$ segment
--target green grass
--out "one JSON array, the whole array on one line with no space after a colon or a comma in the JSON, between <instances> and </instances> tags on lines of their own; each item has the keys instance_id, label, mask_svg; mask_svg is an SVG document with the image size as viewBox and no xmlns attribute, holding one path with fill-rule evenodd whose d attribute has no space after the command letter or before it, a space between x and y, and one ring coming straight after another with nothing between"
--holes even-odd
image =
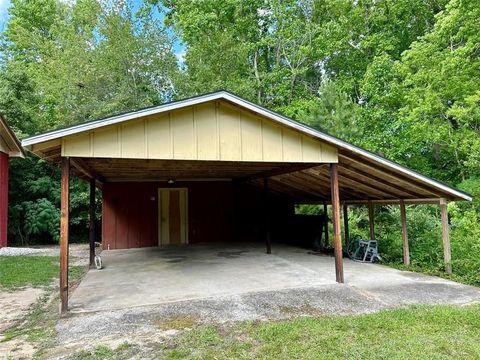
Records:
<instances>
[{"instance_id":1,"label":"green grass","mask_svg":"<svg viewBox=\"0 0 480 360\"><path fill-rule=\"evenodd\" d=\"M59 269L59 261L58 257L42 256L0 256L0 287L11 289L27 286L32 286L36 287L49 285L54 278L58 277Z\"/></svg>"},{"instance_id":2,"label":"green grass","mask_svg":"<svg viewBox=\"0 0 480 360\"><path fill-rule=\"evenodd\" d=\"M54 279L58 278L59 274L59 258L54 256L0 256L0 288L11 290L28 286L38 287L50 285ZM69 266L69 278L70 282L76 282L81 278L87 269L81 266Z\"/></svg>"},{"instance_id":3,"label":"green grass","mask_svg":"<svg viewBox=\"0 0 480 360\"><path fill-rule=\"evenodd\" d=\"M301 317L293 320L262 322L250 322L225 328L209 326L200 327L173 340L166 350L161 350L160 358L175 359L301 359L433 359L480 358L480 304L465 307L449 306L415 306L403 309L382 311L377 313L357 316Z\"/></svg>"}]
</instances>

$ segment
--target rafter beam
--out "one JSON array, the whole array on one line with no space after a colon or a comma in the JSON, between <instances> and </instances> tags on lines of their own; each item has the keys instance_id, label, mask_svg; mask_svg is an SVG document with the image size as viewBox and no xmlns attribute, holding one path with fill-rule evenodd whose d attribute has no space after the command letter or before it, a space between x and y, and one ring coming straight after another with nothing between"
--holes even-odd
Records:
<instances>
[{"instance_id":1,"label":"rafter beam","mask_svg":"<svg viewBox=\"0 0 480 360\"><path fill-rule=\"evenodd\" d=\"M389 182L379 177L369 173L345 163L341 163L340 165L341 169L345 169L351 172L353 172L372 180L383 185L404 193L414 197L418 197L422 196L417 193L405 188Z\"/></svg>"},{"instance_id":2,"label":"rafter beam","mask_svg":"<svg viewBox=\"0 0 480 360\"><path fill-rule=\"evenodd\" d=\"M416 180L408 177L404 175L382 167L377 167L373 165L365 159L352 154L341 153L338 158L344 158L350 161L360 163L364 167L383 174L393 179L398 182L399 181L409 184L413 187L420 189L429 193L440 197L442 193L438 191L432 187Z\"/></svg>"},{"instance_id":3,"label":"rafter beam","mask_svg":"<svg viewBox=\"0 0 480 360\"><path fill-rule=\"evenodd\" d=\"M328 164L310 163L303 163L301 164L295 164L291 166L282 167L262 172L257 173L249 176L241 177L237 178L236 181L249 181L261 178L268 178L282 175L286 174L300 171L314 167L317 167Z\"/></svg>"},{"instance_id":4,"label":"rafter beam","mask_svg":"<svg viewBox=\"0 0 480 360\"><path fill-rule=\"evenodd\" d=\"M78 158L70 158L70 161L73 166L80 172L86 176L90 179L95 179L96 185L96 186L100 188L102 187L105 180L88 166L82 159Z\"/></svg>"}]
</instances>

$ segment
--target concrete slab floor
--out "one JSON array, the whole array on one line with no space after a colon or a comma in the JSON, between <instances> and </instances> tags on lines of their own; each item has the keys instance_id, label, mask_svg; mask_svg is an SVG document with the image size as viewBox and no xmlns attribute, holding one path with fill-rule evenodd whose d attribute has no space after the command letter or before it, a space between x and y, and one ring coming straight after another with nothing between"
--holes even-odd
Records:
<instances>
[{"instance_id":1,"label":"concrete slab floor","mask_svg":"<svg viewBox=\"0 0 480 360\"><path fill-rule=\"evenodd\" d=\"M373 309L409 304L437 304L441 303L464 304L480 301L480 289L438 278L410 272L401 271L380 265L358 263L344 258L345 285L337 284L335 280L334 258L326 255L312 255L305 249L275 244L271 255L266 255L262 244L217 244L159 248L150 248L103 251L102 257L105 268L101 270L90 270L71 296L70 307L72 313L127 309L160 305L177 308L181 305L192 304L204 300L219 301L223 299L242 298L243 308L253 298L258 303L257 295L270 294L264 300L279 298L293 296L287 303L291 304L297 295L299 300L310 294L320 293L321 297L316 299L317 307L322 308L321 299L335 307L345 308L349 313L356 306L364 306ZM346 304L334 304L344 299Z\"/></svg>"}]
</instances>

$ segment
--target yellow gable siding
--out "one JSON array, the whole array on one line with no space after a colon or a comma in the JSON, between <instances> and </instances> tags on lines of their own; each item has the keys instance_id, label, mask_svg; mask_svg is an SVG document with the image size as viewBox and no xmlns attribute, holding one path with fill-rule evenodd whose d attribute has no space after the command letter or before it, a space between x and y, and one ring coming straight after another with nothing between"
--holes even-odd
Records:
<instances>
[{"instance_id":1,"label":"yellow gable siding","mask_svg":"<svg viewBox=\"0 0 480 360\"><path fill-rule=\"evenodd\" d=\"M146 157L154 159L169 159L173 157L172 140L172 133L170 130L170 114L159 114L145 119L146 146Z\"/></svg>"},{"instance_id":2,"label":"yellow gable siding","mask_svg":"<svg viewBox=\"0 0 480 360\"><path fill-rule=\"evenodd\" d=\"M210 103L202 104L195 107L196 138L197 144L197 153L199 159L218 159L219 155L219 144L217 122L215 106Z\"/></svg>"},{"instance_id":3,"label":"yellow gable siding","mask_svg":"<svg viewBox=\"0 0 480 360\"><path fill-rule=\"evenodd\" d=\"M249 161L254 161L259 158L263 158L262 124L261 120L246 112L241 112L241 128L242 150L241 148L242 156L242 160Z\"/></svg>"},{"instance_id":4,"label":"yellow gable siding","mask_svg":"<svg viewBox=\"0 0 480 360\"><path fill-rule=\"evenodd\" d=\"M184 109L151 116L91 131L84 134L66 137L62 141L62 156L89 157L196 160L260 161L285 162L338 162L337 149L313 138L268 119L263 118L231 104L221 101L217 101L189 107Z\"/></svg>"}]
</instances>

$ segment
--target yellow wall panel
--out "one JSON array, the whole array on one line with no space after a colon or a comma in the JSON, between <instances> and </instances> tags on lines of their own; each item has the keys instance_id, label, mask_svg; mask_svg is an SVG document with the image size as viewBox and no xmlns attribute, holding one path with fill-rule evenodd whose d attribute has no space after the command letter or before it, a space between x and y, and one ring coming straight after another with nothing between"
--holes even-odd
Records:
<instances>
[{"instance_id":1,"label":"yellow wall panel","mask_svg":"<svg viewBox=\"0 0 480 360\"><path fill-rule=\"evenodd\" d=\"M262 123L262 136L263 158L264 161L283 161L282 140L282 135L280 126L274 125L271 121L265 120Z\"/></svg>"},{"instance_id":2,"label":"yellow wall panel","mask_svg":"<svg viewBox=\"0 0 480 360\"><path fill-rule=\"evenodd\" d=\"M146 151L145 140L145 122L142 118L141 120L132 121L121 125L121 154L123 158L146 158L145 149Z\"/></svg>"},{"instance_id":3,"label":"yellow wall panel","mask_svg":"<svg viewBox=\"0 0 480 360\"><path fill-rule=\"evenodd\" d=\"M118 135L118 126L114 126L103 129L95 130L93 138L93 157L119 157L120 153L120 149Z\"/></svg>"},{"instance_id":4,"label":"yellow wall panel","mask_svg":"<svg viewBox=\"0 0 480 360\"><path fill-rule=\"evenodd\" d=\"M182 110L173 112L171 115L171 129L173 136L173 155L175 159L196 159L197 157L195 149L196 149L195 143L193 115L193 110L191 107Z\"/></svg>"},{"instance_id":5,"label":"yellow wall panel","mask_svg":"<svg viewBox=\"0 0 480 360\"><path fill-rule=\"evenodd\" d=\"M261 119L255 117L249 113L245 112L241 112L241 120L242 158L244 160L258 161L263 159L262 146L262 130Z\"/></svg>"},{"instance_id":6,"label":"yellow wall panel","mask_svg":"<svg viewBox=\"0 0 480 360\"><path fill-rule=\"evenodd\" d=\"M167 114L163 114L147 118L145 122L147 138L147 158L156 159L168 159L172 158L172 150L170 126L169 115Z\"/></svg>"},{"instance_id":7,"label":"yellow wall panel","mask_svg":"<svg viewBox=\"0 0 480 360\"><path fill-rule=\"evenodd\" d=\"M291 131L287 129L282 129L282 138L283 144L282 148L283 150L283 160L289 162L302 161L303 154L302 153L302 135L297 132Z\"/></svg>"},{"instance_id":8,"label":"yellow wall panel","mask_svg":"<svg viewBox=\"0 0 480 360\"><path fill-rule=\"evenodd\" d=\"M312 138L306 136L302 136L302 155L303 161L308 162L316 162L321 161L321 144L317 141Z\"/></svg>"},{"instance_id":9,"label":"yellow wall panel","mask_svg":"<svg viewBox=\"0 0 480 360\"><path fill-rule=\"evenodd\" d=\"M219 132L220 142L220 160L241 160L241 145L240 122L240 111L233 106L221 104L218 109Z\"/></svg>"},{"instance_id":10,"label":"yellow wall panel","mask_svg":"<svg viewBox=\"0 0 480 360\"><path fill-rule=\"evenodd\" d=\"M338 161L338 153L337 149L333 147L323 143L320 143L321 149L321 162L326 162L337 163Z\"/></svg>"},{"instance_id":11,"label":"yellow wall panel","mask_svg":"<svg viewBox=\"0 0 480 360\"><path fill-rule=\"evenodd\" d=\"M195 109L195 122L197 134L197 149L198 159L207 160L219 160L218 147L218 141L217 124L215 112L215 103L208 103L206 104L198 105Z\"/></svg>"},{"instance_id":12,"label":"yellow wall panel","mask_svg":"<svg viewBox=\"0 0 480 360\"><path fill-rule=\"evenodd\" d=\"M87 134L83 134L66 138L63 144L62 149L62 156L83 156L86 154L90 155L91 151L90 145L90 133L85 133Z\"/></svg>"}]
</instances>

